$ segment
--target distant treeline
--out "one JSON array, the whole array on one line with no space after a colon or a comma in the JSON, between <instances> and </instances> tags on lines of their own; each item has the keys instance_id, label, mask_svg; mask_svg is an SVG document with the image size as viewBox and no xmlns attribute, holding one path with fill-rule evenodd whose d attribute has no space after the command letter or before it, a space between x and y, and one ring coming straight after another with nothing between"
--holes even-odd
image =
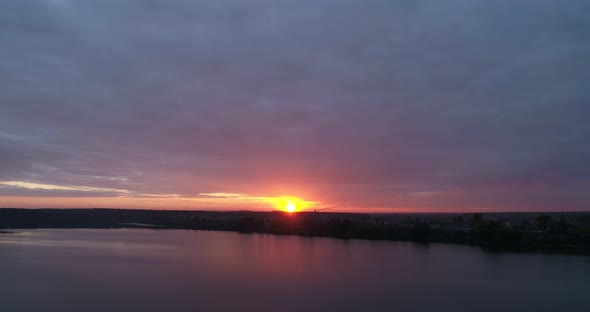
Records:
<instances>
[{"instance_id":1,"label":"distant treeline","mask_svg":"<svg viewBox=\"0 0 590 312\"><path fill-rule=\"evenodd\" d=\"M362 214L311 212L289 214L282 212L264 212L168 211L107 209L0 209L0 229L59 228L126 228L141 227L163 229L218 230L248 233L264 233L284 235L318 236L351 239L396 240L424 242L435 242L477 245L490 250L533 251L586 254L590 254L590 213L576 213L572 218L562 214L456 214Z\"/></svg>"}]
</instances>

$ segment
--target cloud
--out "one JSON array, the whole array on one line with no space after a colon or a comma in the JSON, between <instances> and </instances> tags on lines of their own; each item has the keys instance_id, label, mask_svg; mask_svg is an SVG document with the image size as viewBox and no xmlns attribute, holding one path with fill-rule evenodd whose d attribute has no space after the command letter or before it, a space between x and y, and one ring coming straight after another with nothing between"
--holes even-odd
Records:
<instances>
[{"instance_id":1,"label":"cloud","mask_svg":"<svg viewBox=\"0 0 590 312\"><path fill-rule=\"evenodd\" d=\"M27 181L0 181L0 196L70 196L74 197L107 196L124 196L130 194L130 191L122 189L103 188L97 187L81 186L59 185L46 184L26 182Z\"/></svg>"},{"instance_id":2,"label":"cloud","mask_svg":"<svg viewBox=\"0 0 590 312\"><path fill-rule=\"evenodd\" d=\"M464 0L454 1L370 1L334 0L274 2L269 0L163 1L83 1L10 0L0 3L0 73L0 180L57 185L85 185L96 188L129 190L134 196L175 194L188 198L207 193L235 193L253 197L298 196L330 205L355 208L388 207L422 210L444 210L488 206L498 209L586 209L590 200L576 191L589 183L590 131L587 83L590 71L590 26L585 13L590 7L587 1L575 0L564 3L549 0L501 1Z\"/></svg>"},{"instance_id":3,"label":"cloud","mask_svg":"<svg viewBox=\"0 0 590 312\"><path fill-rule=\"evenodd\" d=\"M245 194L229 193L200 193L199 196L211 197L218 198L234 198L246 196Z\"/></svg>"}]
</instances>

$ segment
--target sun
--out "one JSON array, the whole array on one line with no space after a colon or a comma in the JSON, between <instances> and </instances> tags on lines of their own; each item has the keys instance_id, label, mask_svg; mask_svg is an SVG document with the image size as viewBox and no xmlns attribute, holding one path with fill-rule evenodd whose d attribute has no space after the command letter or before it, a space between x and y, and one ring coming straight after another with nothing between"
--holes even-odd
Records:
<instances>
[{"instance_id":1,"label":"sun","mask_svg":"<svg viewBox=\"0 0 590 312\"><path fill-rule=\"evenodd\" d=\"M297 210L297 206L293 201L289 200L288 200L285 206L285 211L291 213L295 212Z\"/></svg>"},{"instance_id":2,"label":"sun","mask_svg":"<svg viewBox=\"0 0 590 312\"><path fill-rule=\"evenodd\" d=\"M278 197L269 197L268 201L278 210L289 213L294 213L301 212L305 211L317 203L318 202L308 201L304 200L298 197L288 196L282 196Z\"/></svg>"}]
</instances>

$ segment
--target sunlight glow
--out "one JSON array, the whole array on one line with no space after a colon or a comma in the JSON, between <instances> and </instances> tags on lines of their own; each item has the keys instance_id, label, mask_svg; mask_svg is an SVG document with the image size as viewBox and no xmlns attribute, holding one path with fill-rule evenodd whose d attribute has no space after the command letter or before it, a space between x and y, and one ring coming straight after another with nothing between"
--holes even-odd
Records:
<instances>
[{"instance_id":1,"label":"sunlight glow","mask_svg":"<svg viewBox=\"0 0 590 312\"><path fill-rule=\"evenodd\" d=\"M186 194L137 192L132 190L76 185L64 185L23 181L0 181L0 192L9 192L21 189L42 192L38 196L30 197L7 194L0 197L0 204L4 206L20 206L30 208L48 207L53 208L68 208L100 206L106 208L138 208L193 209L209 209L213 206L220 210L277 210L290 213L294 213L316 209L322 202L305 200L301 198L292 196L263 196L223 191L206 193L198 193L195 197ZM125 178L93 176L91 178L110 179L124 182Z\"/></svg>"},{"instance_id":2,"label":"sunlight glow","mask_svg":"<svg viewBox=\"0 0 590 312\"><path fill-rule=\"evenodd\" d=\"M295 212L297 207L296 206L292 201L288 201L288 202L285 207L285 210L290 213L291 213Z\"/></svg>"},{"instance_id":3,"label":"sunlight glow","mask_svg":"<svg viewBox=\"0 0 590 312\"><path fill-rule=\"evenodd\" d=\"M279 210L291 213L303 211L317 203L315 202L306 201L302 199L294 197L277 197L269 199L273 205Z\"/></svg>"},{"instance_id":4,"label":"sunlight glow","mask_svg":"<svg viewBox=\"0 0 590 312\"><path fill-rule=\"evenodd\" d=\"M233 205L234 207L243 206L253 206L259 203L266 203L278 210L292 213L307 210L319 204L319 202L313 201L308 201L297 197L289 196L280 196L276 197L264 196L255 196L243 193L223 192L214 192L212 193L199 193L197 198L182 198L185 200L205 201L212 204L219 204L224 203L228 205Z\"/></svg>"}]
</instances>

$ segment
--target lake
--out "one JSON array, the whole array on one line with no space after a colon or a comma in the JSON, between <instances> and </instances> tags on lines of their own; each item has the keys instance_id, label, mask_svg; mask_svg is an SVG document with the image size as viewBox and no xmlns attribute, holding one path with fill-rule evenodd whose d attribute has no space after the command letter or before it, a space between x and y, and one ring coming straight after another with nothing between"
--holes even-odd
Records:
<instances>
[{"instance_id":1,"label":"lake","mask_svg":"<svg viewBox=\"0 0 590 312\"><path fill-rule=\"evenodd\" d=\"M559 310L590 311L590 256L533 254L489 253L475 247L439 244L420 245L415 243L332 239L206 231L127 229L101 230L20 230L15 234L0 234L0 312L50 311L356 311L554 311Z\"/></svg>"}]
</instances>

